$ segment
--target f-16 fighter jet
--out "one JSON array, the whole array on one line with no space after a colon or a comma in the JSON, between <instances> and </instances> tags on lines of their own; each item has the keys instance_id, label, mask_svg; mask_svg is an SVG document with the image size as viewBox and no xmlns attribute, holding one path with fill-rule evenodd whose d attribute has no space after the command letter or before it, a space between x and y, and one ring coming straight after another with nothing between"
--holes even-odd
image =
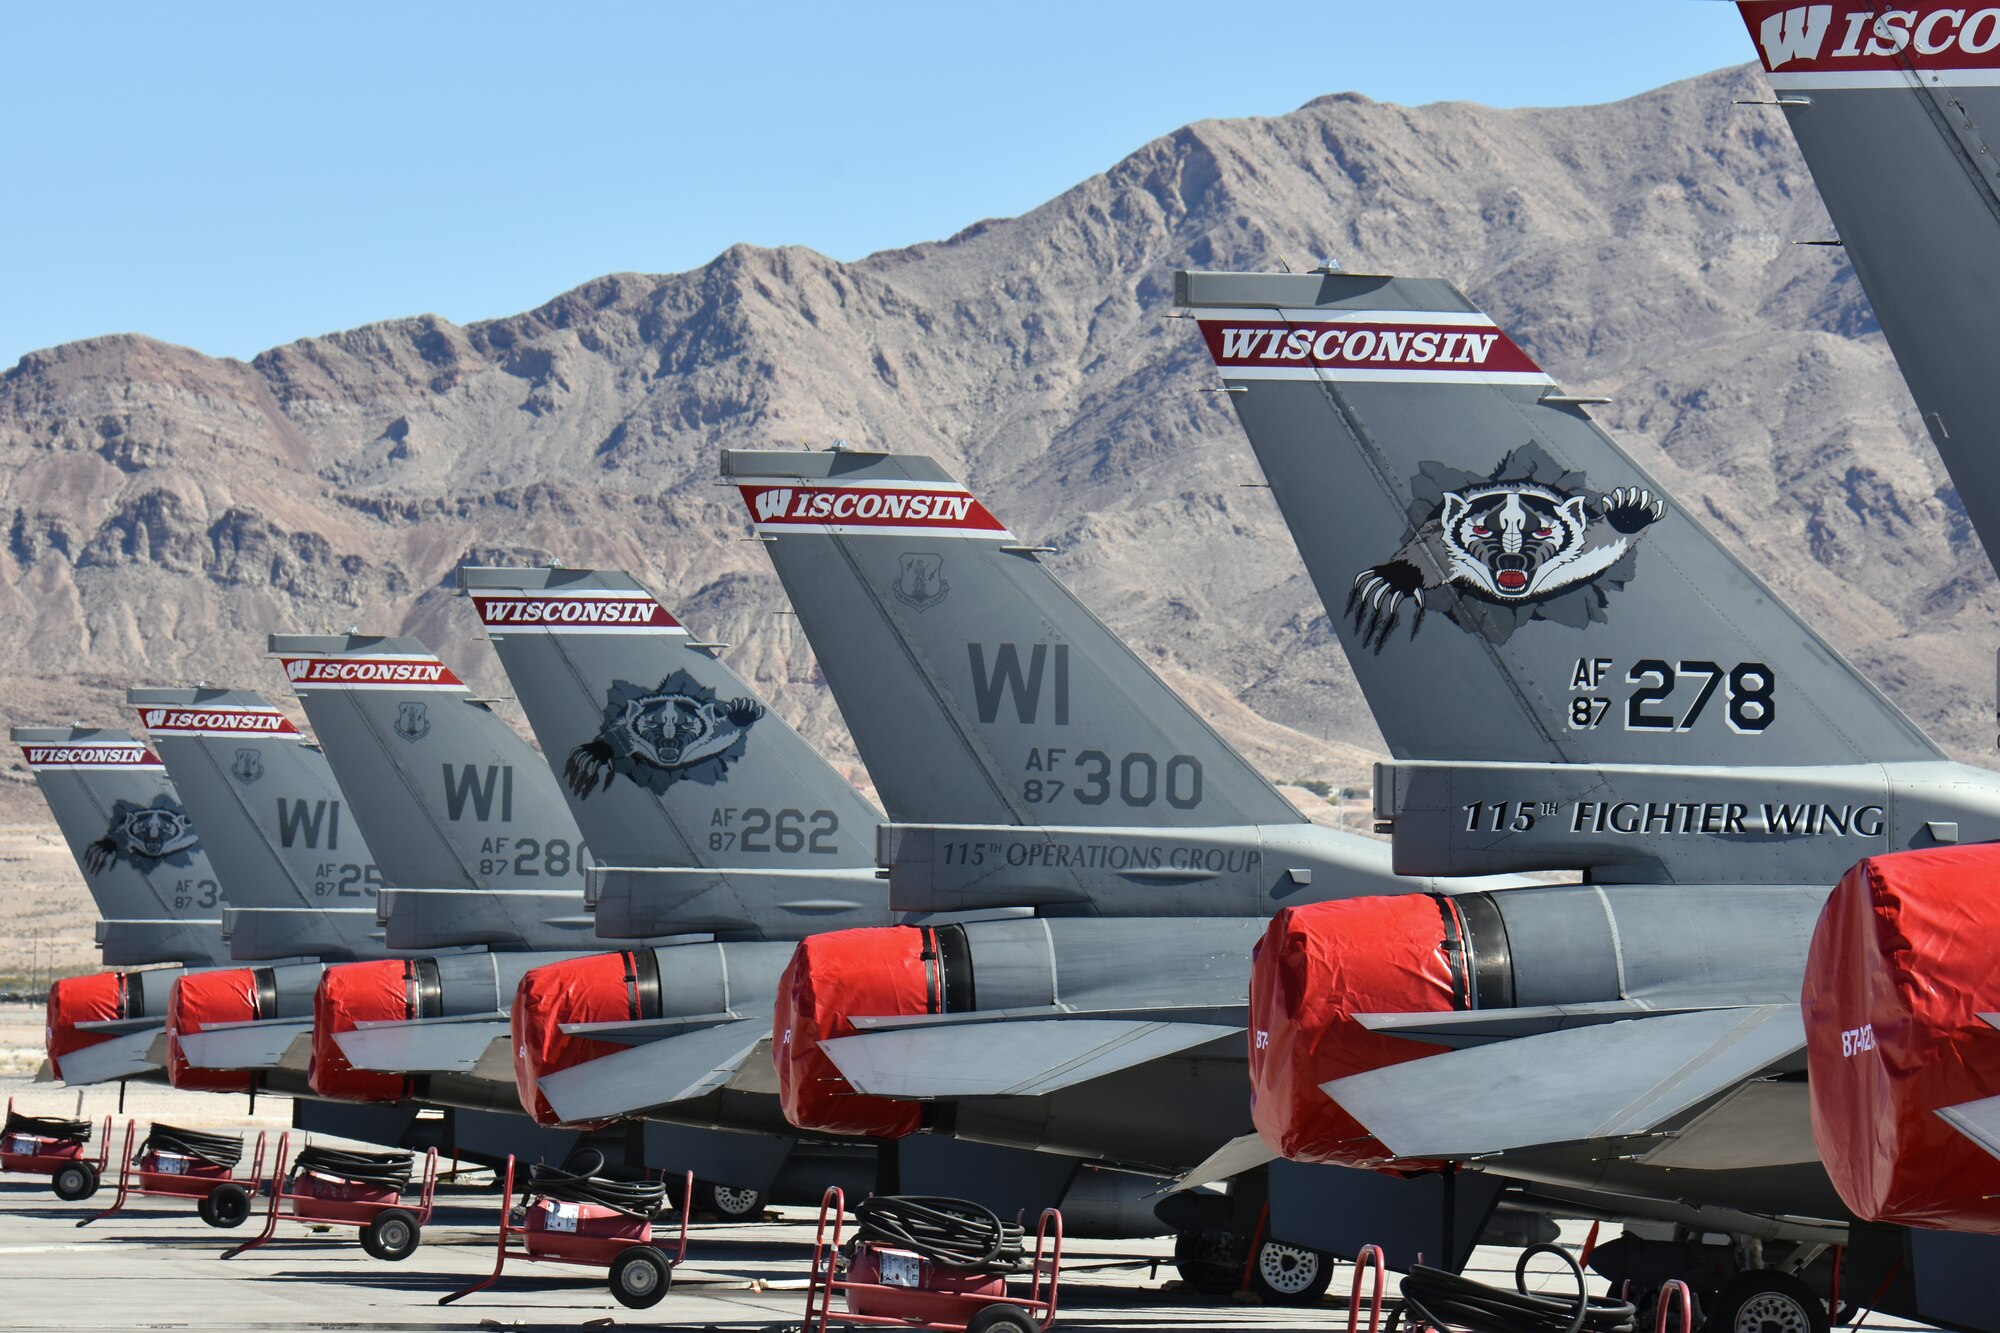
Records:
<instances>
[{"instance_id":1,"label":"f-16 fighter jet","mask_svg":"<svg viewBox=\"0 0 2000 1333\"><path fill-rule=\"evenodd\" d=\"M164 1066L149 1052L162 1031L172 986L185 971L226 964L219 889L204 846L156 754L124 731L77 727L15 727L11 731L72 852L99 913L97 942L108 967L143 971L110 971L63 979L52 985L48 1002L48 1057L58 1078L77 1085L158 1074Z\"/></svg>"},{"instance_id":2,"label":"f-16 fighter jet","mask_svg":"<svg viewBox=\"0 0 2000 1333\"><path fill-rule=\"evenodd\" d=\"M1524 1180L1557 1197L1598 1190L1626 1196L1631 1212L1738 1234L1737 1278L1688 1273L1725 1312L1774 1302L1819 1328L1825 1310L1792 1273L1756 1266L1749 1239L1798 1241L1793 1266L1851 1230L1810 1136L1798 996L1809 935L1830 886L1860 857L2000 834L2000 777L1953 763L1639 469L1522 350L1448 282L1325 272L1298 275L1185 273L1176 278L1396 760L1378 772L1377 818L1393 828L1397 868L1432 873L1503 869L1582 871L1586 883L1453 898L1394 897L1281 912L1260 949L1251 997L1257 1126L1268 1145L1296 1158L1398 1168L1463 1165ZM1702 1253L1626 1237L1598 1267L1656 1281ZM1922 1261L1901 1310L1937 1317L1952 1270ZM1848 1287L1870 1289L1900 1269L1898 1255L1850 1253Z\"/></svg>"}]
</instances>

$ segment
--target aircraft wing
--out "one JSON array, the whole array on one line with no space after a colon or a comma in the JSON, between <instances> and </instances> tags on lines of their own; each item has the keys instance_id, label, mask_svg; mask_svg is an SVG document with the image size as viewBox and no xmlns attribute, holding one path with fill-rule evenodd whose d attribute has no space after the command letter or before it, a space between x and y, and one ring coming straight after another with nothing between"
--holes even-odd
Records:
<instances>
[{"instance_id":1,"label":"aircraft wing","mask_svg":"<svg viewBox=\"0 0 2000 1333\"><path fill-rule=\"evenodd\" d=\"M511 1036L506 1017L493 1014L442 1021L425 1021L366 1024L335 1035L335 1040L353 1068L393 1073L472 1072L495 1040L505 1046Z\"/></svg>"},{"instance_id":2,"label":"aircraft wing","mask_svg":"<svg viewBox=\"0 0 2000 1333\"><path fill-rule=\"evenodd\" d=\"M630 1048L541 1077L538 1087L553 1109L565 1122L580 1122L617 1117L698 1097L728 1084L742 1063L770 1033L769 1019L748 1019L710 1027Z\"/></svg>"},{"instance_id":3,"label":"aircraft wing","mask_svg":"<svg viewBox=\"0 0 2000 1333\"><path fill-rule=\"evenodd\" d=\"M159 1029L162 1025L162 1019L156 1016L142 1016L131 1018L81 1021L75 1024L76 1031L83 1032L122 1035L145 1030Z\"/></svg>"},{"instance_id":4,"label":"aircraft wing","mask_svg":"<svg viewBox=\"0 0 2000 1333\"><path fill-rule=\"evenodd\" d=\"M660 1019L561 1023L560 1031L566 1035L630 1046L635 1046L742 1019L745 1015L731 1011L708 1014Z\"/></svg>"},{"instance_id":5,"label":"aircraft wing","mask_svg":"<svg viewBox=\"0 0 2000 1333\"><path fill-rule=\"evenodd\" d=\"M1241 1033L1241 1029L1223 1025L1131 1019L1030 1019L980 1024L871 1031L821 1042L821 1047L858 1093L902 1099L1041 1095Z\"/></svg>"},{"instance_id":6,"label":"aircraft wing","mask_svg":"<svg viewBox=\"0 0 2000 1333\"><path fill-rule=\"evenodd\" d=\"M157 1072L163 1068L162 1061L152 1055L151 1048L163 1030L156 1028L123 1035L65 1055L57 1062L59 1075L66 1085L77 1086L100 1083Z\"/></svg>"},{"instance_id":7,"label":"aircraft wing","mask_svg":"<svg viewBox=\"0 0 2000 1333\"><path fill-rule=\"evenodd\" d=\"M1796 1005L1765 1005L1670 1014L1562 1030L1445 1053L1329 1082L1324 1090L1400 1158L1459 1158L1538 1146L1646 1133L1679 1114L1796 1058L1804 1049L1803 1023Z\"/></svg>"},{"instance_id":8,"label":"aircraft wing","mask_svg":"<svg viewBox=\"0 0 2000 1333\"><path fill-rule=\"evenodd\" d=\"M2000 1158L2000 1097L1991 1097L1937 1109L1936 1114L1953 1128L1992 1155Z\"/></svg>"},{"instance_id":9,"label":"aircraft wing","mask_svg":"<svg viewBox=\"0 0 2000 1333\"><path fill-rule=\"evenodd\" d=\"M1516 1039L1566 1029L1681 1012L1708 1011L1715 1005L1662 1006L1632 999L1589 1003L1438 1012L1355 1014L1355 1020L1368 1030L1447 1047L1463 1047Z\"/></svg>"},{"instance_id":10,"label":"aircraft wing","mask_svg":"<svg viewBox=\"0 0 2000 1333\"><path fill-rule=\"evenodd\" d=\"M221 1025L179 1038L180 1049L190 1065L197 1068L235 1070L285 1068L306 1069L309 1058L313 1019L306 1017Z\"/></svg>"}]
</instances>

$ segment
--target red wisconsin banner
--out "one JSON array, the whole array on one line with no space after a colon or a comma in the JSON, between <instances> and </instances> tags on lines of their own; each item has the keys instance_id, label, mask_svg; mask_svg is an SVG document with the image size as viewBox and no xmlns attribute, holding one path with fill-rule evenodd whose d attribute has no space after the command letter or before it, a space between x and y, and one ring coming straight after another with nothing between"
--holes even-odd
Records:
<instances>
[{"instance_id":1,"label":"red wisconsin banner","mask_svg":"<svg viewBox=\"0 0 2000 1333\"><path fill-rule=\"evenodd\" d=\"M1936 2L1889 7L1866 0L1840 0L1836 3L1798 4L1775 0L1740 0L1739 7L1767 72L1785 74L1813 72L1895 72L1916 69L1945 71L2000 68L2000 6L1977 7Z\"/></svg>"},{"instance_id":2,"label":"red wisconsin banner","mask_svg":"<svg viewBox=\"0 0 2000 1333\"><path fill-rule=\"evenodd\" d=\"M1539 366L1490 321L1476 325L1412 322L1376 323L1359 320L1333 323L1246 319L1202 318L1201 329L1211 357L1219 367L1431 372L1471 372L1539 374Z\"/></svg>"}]
</instances>

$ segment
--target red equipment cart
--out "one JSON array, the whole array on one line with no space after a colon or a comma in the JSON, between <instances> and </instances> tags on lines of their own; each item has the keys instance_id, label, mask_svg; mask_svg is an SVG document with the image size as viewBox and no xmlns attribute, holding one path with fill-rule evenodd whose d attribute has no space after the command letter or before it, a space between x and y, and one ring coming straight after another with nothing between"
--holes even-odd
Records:
<instances>
[{"instance_id":1,"label":"red equipment cart","mask_svg":"<svg viewBox=\"0 0 2000 1333\"><path fill-rule=\"evenodd\" d=\"M108 1159L112 1117L106 1114L95 1160L88 1155L89 1125L81 1121L82 1137L65 1137L39 1131L33 1117L16 1117L12 1097L8 1098L4 1133L0 1133L0 1172L47 1176L57 1197L66 1202L81 1201L95 1194Z\"/></svg>"},{"instance_id":2,"label":"red equipment cart","mask_svg":"<svg viewBox=\"0 0 2000 1333\"><path fill-rule=\"evenodd\" d=\"M845 1277L836 1274L845 1216L844 1194L839 1187L830 1187L822 1199L802 1333L825 1333L830 1319L843 1324L915 1327L954 1333L1046 1333L1055 1323L1062 1248L1062 1216L1055 1208L1044 1209L1039 1221L1027 1295L1012 1291L1005 1276L953 1270L914 1253L868 1240L858 1240ZM837 1290L846 1298L847 1312L837 1316L831 1313L831 1298Z\"/></svg>"},{"instance_id":3,"label":"red equipment cart","mask_svg":"<svg viewBox=\"0 0 2000 1333\"><path fill-rule=\"evenodd\" d=\"M539 1261L606 1268L612 1296L629 1308L648 1308L665 1296L673 1269L686 1257L688 1220L692 1204L693 1172L686 1172L684 1194L679 1206L679 1232L676 1246L670 1253L653 1243L651 1219L634 1217L610 1207L529 1196L533 1191L524 1192L525 1222L517 1227L511 1220L516 1163L511 1154L506 1163L495 1267L483 1280L439 1298L442 1306L497 1284L509 1256ZM509 1250L509 1236L519 1236L520 1248Z\"/></svg>"},{"instance_id":4,"label":"red equipment cart","mask_svg":"<svg viewBox=\"0 0 2000 1333\"><path fill-rule=\"evenodd\" d=\"M273 1239L284 1203L290 1205L289 1218L302 1223L359 1227L359 1243L371 1256L393 1262L403 1260L416 1250L432 1213L437 1170L436 1148L426 1150L417 1207L404 1208L401 1190L318 1174L308 1168L294 1172L295 1179L287 1179L290 1131L280 1137L269 1191L270 1203L263 1229L256 1236L224 1252L221 1257L228 1260Z\"/></svg>"},{"instance_id":5,"label":"red equipment cart","mask_svg":"<svg viewBox=\"0 0 2000 1333\"><path fill-rule=\"evenodd\" d=\"M234 1166L224 1166L189 1155L151 1148L134 1161L138 1122L128 1121L121 1163L117 1195L110 1207L77 1222L79 1228L120 1212L131 1195L150 1195L196 1199L198 1216L211 1226L227 1229L241 1224L249 1215L252 1196L264 1186L261 1170L265 1155L266 1135L259 1131L249 1175L239 1177Z\"/></svg>"}]
</instances>

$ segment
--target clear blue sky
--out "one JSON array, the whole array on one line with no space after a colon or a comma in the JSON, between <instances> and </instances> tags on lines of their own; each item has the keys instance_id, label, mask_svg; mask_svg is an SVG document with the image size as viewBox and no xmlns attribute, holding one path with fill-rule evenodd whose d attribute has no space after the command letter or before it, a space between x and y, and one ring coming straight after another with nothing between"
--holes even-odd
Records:
<instances>
[{"instance_id":1,"label":"clear blue sky","mask_svg":"<svg viewBox=\"0 0 2000 1333\"><path fill-rule=\"evenodd\" d=\"M229 356L373 320L431 311L461 322L518 312L605 271L693 268L736 241L804 244L843 259L951 233L974 220L1022 212L1191 119L1281 113L1324 93L1353 90L1387 101L1472 100L1505 107L1606 101L1752 57L1733 5L1682 0L1341 0L1284 4L1148 2L842 4L344 2L336 4L41 3L9 6L0 56L0 368L32 349L107 332L136 331Z\"/></svg>"}]
</instances>

